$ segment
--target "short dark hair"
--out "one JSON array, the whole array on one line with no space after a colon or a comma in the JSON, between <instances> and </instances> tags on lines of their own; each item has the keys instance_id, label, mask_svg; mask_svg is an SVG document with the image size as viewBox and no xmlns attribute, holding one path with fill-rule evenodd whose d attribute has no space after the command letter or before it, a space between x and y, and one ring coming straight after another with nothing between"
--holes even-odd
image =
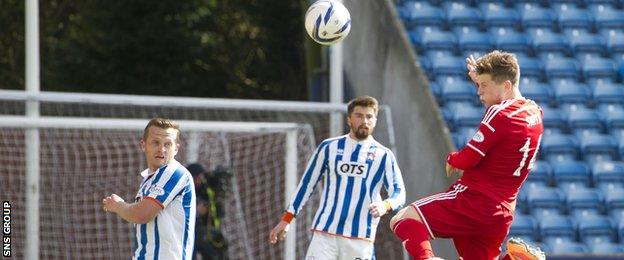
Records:
<instances>
[{"instance_id":1,"label":"short dark hair","mask_svg":"<svg viewBox=\"0 0 624 260\"><path fill-rule=\"evenodd\" d=\"M517 86L519 82L520 70L517 59L515 55L511 53L495 50L481 57L477 60L476 69L477 74L489 74L495 82L500 83L504 82L505 80L509 80L513 86Z\"/></svg>"},{"instance_id":2,"label":"short dark hair","mask_svg":"<svg viewBox=\"0 0 624 260\"><path fill-rule=\"evenodd\" d=\"M356 106L367 107L372 107L374 110L376 115L377 114L379 109L379 105L378 101L374 98L370 96L361 96L351 100L348 104L347 110L348 114L348 116L350 116Z\"/></svg>"},{"instance_id":3,"label":"short dark hair","mask_svg":"<svg viewBox=\"0 0 624 260\"><path fill-rule=\"evenodd\" d=\"M176 141L176 143L179 142L180 136L180 124L170 119L160 118L152 118L147 125L144 130L143 136L143 140L147 140L147 139L149 132L149 128L153 126L156 127L164 129L174 128L173 129L177 130Z\"/></svg>"}]
</instances>

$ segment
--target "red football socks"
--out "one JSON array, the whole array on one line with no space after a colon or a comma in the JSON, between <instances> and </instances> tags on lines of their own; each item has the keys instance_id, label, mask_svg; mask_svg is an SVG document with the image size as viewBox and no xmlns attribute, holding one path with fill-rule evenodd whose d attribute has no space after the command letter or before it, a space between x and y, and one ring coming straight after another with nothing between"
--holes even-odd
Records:
<instances>
[{"instance_id":1,"label":"red football socks","mask_svg":"<svg viewBox=\"0 0 624 260\"><path fill-rule=\"evenodd\" d=\"M423 223L411 218L406 218L398 221L393 227L393 231L403 242L405 248L414 259L422 260L434 257L427 229Z\"/></svg>"}]
</instances>

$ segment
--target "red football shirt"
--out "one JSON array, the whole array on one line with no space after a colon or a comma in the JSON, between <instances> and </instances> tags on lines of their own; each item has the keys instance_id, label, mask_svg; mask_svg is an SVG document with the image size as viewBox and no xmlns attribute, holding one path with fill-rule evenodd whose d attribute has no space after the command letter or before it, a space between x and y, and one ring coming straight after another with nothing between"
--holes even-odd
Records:
<instances>
[{"instance_id":1,"label":"red football shirt","mask_svg":"<svg viewBox=\"0 0 624 260\"><path fill-rule=\"evenodd\" d=\"M448 157L447 162L454 167L465 171L457 182L465 185L470 189L476 190L495 200L510 210L514 210L517 194L536 158L543 132L543 113L541 109L535 102L525 99L509 99L492 106L487 109L477 132L464 148L457 152L450 153Z\"/></svg>"}]
</instances>

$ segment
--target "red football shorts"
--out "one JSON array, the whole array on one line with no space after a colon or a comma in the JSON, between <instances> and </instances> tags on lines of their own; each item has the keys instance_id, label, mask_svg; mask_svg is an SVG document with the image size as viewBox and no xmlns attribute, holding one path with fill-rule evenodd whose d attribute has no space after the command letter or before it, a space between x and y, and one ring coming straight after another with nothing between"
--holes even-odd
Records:
<instances>
[{"instance_id":1,"label":"red football shorts","mask_svg":"<svg viewBox=\"0 0 624 260\"><path fill-rule=\"evenodd\" d=\"M513 220L513 212L504 207L499 203L480 193L472 190L461 184L455 184L445 192L428 196L420 199L410 205L416 209L428 230L431 237L452 238L459 255L464 260L498 259L501 251L501 246L508 232Z\"/></svg>"}]
</instances>

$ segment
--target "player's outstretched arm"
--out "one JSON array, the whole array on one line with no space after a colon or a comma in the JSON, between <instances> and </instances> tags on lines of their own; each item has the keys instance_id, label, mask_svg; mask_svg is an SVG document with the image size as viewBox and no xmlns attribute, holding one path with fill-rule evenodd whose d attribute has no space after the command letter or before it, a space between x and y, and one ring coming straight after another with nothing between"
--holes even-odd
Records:
<instances>
[{"instance_id":1,"label":"player's outstretched arm","mask_svg":"<svg viewBox=\"0 0 624 260\"><path fill-rule=\"evenodd\" d=\"M275 244L280 241L285 239L287 233L289 229L289 223L283 220L282 220L270 231L269 241L271 244Z\"/></svg>"},{"instance_id":2,"label":"player's outstretched arm","mask_svg":"<svg viewBox=\"0 0 624 260\"><path fill-rule=\"evenodd\" d=\"M110 212L115 213L125 220L132 223L137 224L143 224L148 222L152 220L162 209L160 205L153 200L146 199L136 203L126 203L122 198L115 194L112 194L103 199L103 208L106 212Z\"/></svg>"}]
</instances>

